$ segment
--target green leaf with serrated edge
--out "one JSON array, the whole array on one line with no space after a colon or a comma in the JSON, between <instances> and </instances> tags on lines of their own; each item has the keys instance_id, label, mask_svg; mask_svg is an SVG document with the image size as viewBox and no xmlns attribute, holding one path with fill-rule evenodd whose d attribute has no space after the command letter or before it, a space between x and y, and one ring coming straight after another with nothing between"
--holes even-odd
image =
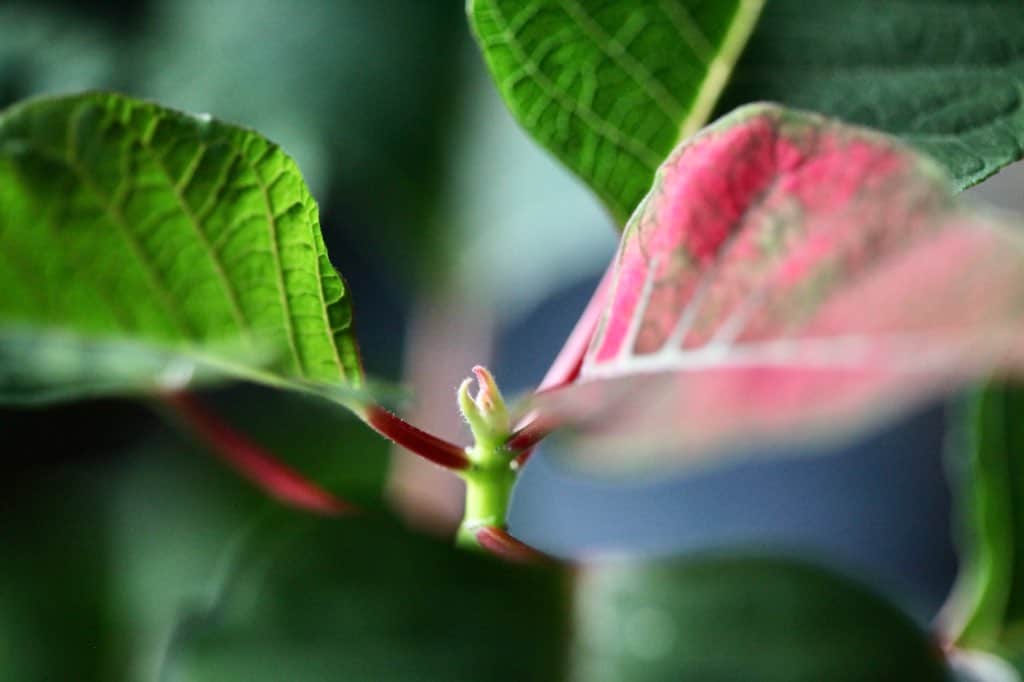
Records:
<instances>
[{"instance_id":1,"label":"green leaf with serrated edge","mask_svg":"<svg viewBox=\"0 0 1024 682\"><path fill-rule=\"evenodd\" d=\"M904 614L862 586L821 569L793 560L762 557L739 556L668 561L636 562L590 566L582 569L577 595L575 678L596 682L639 682L669 680L718 680L759 682L903 680L939 681L948 679L937 644Z\"/></svg>"},{"instance_id":2,"label":"green leaf with serrated edge","mask_svg":"<svg viewBox=\"0 0 1024 682\"><path fill-rule=\"evenodd\" d=\"M1011 227L956 203L940 168L896 139L811 114L764 104L740 109L680 146L661 168L653 190L625 230L598 321L573 384L536 396L539 429L570 424L586 437L579 456L612 467L708 461L709 456L747 446L838 439L997 369L1024 371L1024 240Z\"/></svg>"},{"instance_id":3,"label":"green leaf with serrated edge","mask_svg":"<svg viewBox=\"0 0 1024 682\"><path fill-rule=\"evenodd\" d=\"M457 549L444 542L407 532L390 522L366 517L329 521L280 516L255 533L235 558L221 594L208 611L195 612L182 620L167 659L165 678L170 682L198 682L202 680L436 680L564 680L569 601L567 572L563 568L510 565L486 556Z\"/></svg>"},{"instance_id":4,"label":"green leaf with serrated edge","mask_svg":"<svg viewBox=\"0 0 1024 682\"><path fill-rule=\"evenodd\" d=\"M691 0L630 0L612 3L588 3L577 0L470 0L466 11L490 69L505 100L522 125L596 192L621 226L650 187L656 168L676 143L697 131L706 121L757 18L764 0L728 0L710 3Z\"/></svg>"},{"instance_id":5,"label":"green leaf with serrated edge","mask_svg":"<svg viewBox=\"0 0 1024 682\"><path fill-rule=\"evenodd\" d=\"M229 374L292 387L334 384L357 390L365 383L352 328L352 312L344 283L328 261L318 223L318 209L294 163L278 147L254 132L113 94L91 93L28 101L0 114L0 330L0 357L18 356L27 334L60 338L62 353L36 357L37 369L29 381L43 394L51 387L83 391L140 388L150 368L158 384L165 361L180 353L182 365L196 359ZM126 346L152 354L138 362L127 352L124 367L100 377L100 367L118 365L118 359L99 360L101 346L121 355ZM90 365L66 384L75 363ZM56 359L49 372L45 362Z\"/></svg>"},{"instance_id":6,"label":"green leaf with serrated edge","mask_svg":"<svg viewBox=\"0 0 1024 682\"><path fill-rule=\"evenodd\" d=\"M723 112L747 102L767 100L822 113L897 135L933 156L948 169L957 188L969 187L1023 156L1024 136L1024 4L1016 1L918 0L895 2L861 2L857 0L811 3L800 0L774 0L766 5L718 107Z\"/></svg>"},{"instance_id":7,"label":"green leaf with serrated edge","mask_svg":"<svg viewBox=\"0 0 1024 682\"><path fill-rule=\"evenodd\" d=\"M1024 463L1019 459L1024 442L1024 389L1019 385L994 383L971 394L960 411L968 427L956 444L952 461L961 493L960 507L963 517L961 554L963 565L956 587L944 611L942 621L944 633L959 645L970 648L993 650L1008 654L1024 655L1024 586L1020 583L1024 570L1024 559L1015 550L1024 539Z\"/></svg>"}]
</instances>

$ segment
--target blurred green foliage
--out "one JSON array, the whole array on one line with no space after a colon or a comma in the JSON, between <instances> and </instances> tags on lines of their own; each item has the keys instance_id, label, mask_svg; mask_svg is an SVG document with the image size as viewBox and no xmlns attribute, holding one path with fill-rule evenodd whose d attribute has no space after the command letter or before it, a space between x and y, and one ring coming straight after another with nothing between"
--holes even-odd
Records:
<instances>
[{"instance_id":1,"label":"blurred green foliage","mask_svg":"<svg viewBox=\"0 0 1024 682\"><path fill-rule=\"evenodd\" d=\"M911 680L925 682L946 680L946 671L936 644L904 614L857 583L815 566L787 559L737 555L654 562L622 562L592 567L582 575L576 663L582 680L641 682L678 679L707 681L748 680L762 682L859 682L867 680Z\"/></svg>"},{"instance_id":2,"label":"blurred green foliage","mask_svg":"<svg viewBox=\"0 0 1024 682\"><path fill-rule=\"evenodd\" d=\"M252 535L216 603L180 623L167 663L167 681L366 679L371 680L564 680L569 588L566 572L552 567L527 569L452 548L448 543L401 530L391 523L361 517L332 523L307 519L272 519Z\"/></svg>"},{"instance_id":3,"label":"blurred green foliage","mask_svg":"<svg viewBox=\"0 0 1024 682\"><path fill-rule=\"evenodd\" d=\"M63 425L79 423L65 438L35 435L46 417L0 411L0 432L23 443L39 442L38 456L65 449L68 462L30 462L6 484L0 528L5 550L0 566L0 677L15 680L155 680L171 635L184 613L208 606L231 571L231 559L262 520L282 513L278 507L198 444L149 418L110 403L94 408L62 411L58 418ZM354 420L339 419L340 409L312 398L235 388L207 397L232 422L328 489L368 510L381 509L388 445ZM118 438L102 437L95 430L118 428L130 431ZM76 411L89 421L75 421Z\"/></svg>"}]
</instances>

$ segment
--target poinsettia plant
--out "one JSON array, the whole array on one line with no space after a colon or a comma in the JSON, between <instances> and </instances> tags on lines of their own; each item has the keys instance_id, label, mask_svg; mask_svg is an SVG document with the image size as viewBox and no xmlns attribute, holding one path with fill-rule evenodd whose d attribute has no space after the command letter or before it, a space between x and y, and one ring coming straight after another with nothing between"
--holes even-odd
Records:
<instances>
[{"instance_id":1,"label":"poinsettia plant","mask_svg":"<svg viewBox=\"0 0 1024 682\"><path fill-rule=\"evenodd\" d=\"M431 679L454 679L478 667L517 679L561 678L567 667L585 679L748 679L753 670L703 649L737 628L751 634L745 645L776 662L773 679L945 679L956 665L992 680L1014 673L994 652L1014 659L1018 573L1012 561L1016 489L986 463L1011 448L1012 387L999 386L975 400L975 493L983 509L969 569L934 633L925 634L898 610L825 571L766 558L570 566L545 556L512 535L506 519L518 473L548 437L565 438L568 460L589 472L673 471L742 456L756 444L836 443L979 381L1010 380L1024 373L1024 218L978 210L953 195L1020 157L1024 133L1019 104L1024 45L1007 27L1024 26L1024 10L1011 6L884 7L856 14L870 29L830 46L830 31L807 32L811 20L842 28L844 12L746 0L625 0L597 5L551 0L475 0L467 5L470 22L501 94L523 126L592 188L621 228L621 240L593 297L538 389L514 401L504 396L491 372L477 364L451 398L473 434L471 443L454 443L406 420L389 407L389 389L363 369L351 292L332 264L320 229L318 207L294 160L258 132L118 94L95 92L27 100L0 114L0 400L22 404L115 394L155 397L245 477L288 506L344 519L346 545L306 540L272 581L286 597L274 597L255 568L239 560L239 600L214 608L220 624L180 634L192 647L173 668L189 680L363 674L357 654L320 660L289 648L240 661L228 655L240 639L274 639L281 624L254 605L267 598L283 615L302 586L304 572L363 542L383 559L349 565L351 583L386 601L389 581L406 581L403 552L427 562L419 568L458 614L514 610L500 631L522 647L543 636L546 648L533 669L508 645L481 649L490 660L454 670L412 645L402 666L427 666ZM531 568L505 567L470 553L457 554L358 511L358 506L291 467L205 406L194 391L227 380L242 380L304 394L344 407L374 431L464 481L466 496L456 544ZM906 25L925 31L962 17L962 53L942 45L890 44L886 30ZM550 617L532 634L529 608L525 601L545 595ZM576 640L566 642L568 577L574 577ZM421 619L437 616L425 601L396 605ZM875 48L889 50L891 72L875 65ZM971 85L970 68L984 74L988 88ZM776 612L789 624L774 640ZM785 597L795 589L809 596L797 605ZM362 631L339 616L339 632ZM727 103L742 104L707 124ZM747 594L759 580L774 589ZM902 73L928 67L917 80ZM823 626L835 636L815 641Z\"/></svg>"}]
</instances>

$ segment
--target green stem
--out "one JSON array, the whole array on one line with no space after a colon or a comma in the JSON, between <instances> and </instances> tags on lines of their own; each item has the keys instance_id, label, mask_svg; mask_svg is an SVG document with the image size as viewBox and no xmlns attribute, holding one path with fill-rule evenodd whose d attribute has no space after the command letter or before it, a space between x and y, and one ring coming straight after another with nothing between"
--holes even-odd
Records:
<instances>
[{"instance_id":1,"label":"green stem","mask_svg":"<svg viewBox=\"0 0 1024 682\"><path fill-rule=\"evenodd\" d=\"M478 529L485 526L492 526L503 529L507 529L507 513L516 474L507 455L487 466L482 462L461 473L466 483L466 498L463 519L457 535L457 544L464 547L480 547L475 534ZM471 453L471 459L477 460Z\"/></svg>"}]
</instances>

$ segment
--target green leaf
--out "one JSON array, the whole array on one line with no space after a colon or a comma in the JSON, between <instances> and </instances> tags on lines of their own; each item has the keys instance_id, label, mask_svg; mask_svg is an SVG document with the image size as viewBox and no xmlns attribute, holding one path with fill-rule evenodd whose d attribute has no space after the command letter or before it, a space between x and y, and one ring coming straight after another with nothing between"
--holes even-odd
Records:
<instances>
[{"instance_id":1,"label":"green leaf","mask_svg":"<svg viewBox=\"0 0 1024 682\"><path fill-rule=\"evenodd\" d=\"M4 559L0 564L0 667L11 680L77 679L87 682L111 679L106 658L108 642L102 634L108 621L109 582L104 579L109 559L107 547L96 531L106 521L94 481L59 470L35 481L17 480L20 486L4 485L4 512L0 517L0 532L4 539Z\"/></svg>"},{"instance_id":2,"label":"green leaf","mask_svg":"<svg viewBox=\"0 0 1024 682\"><path fill-rule=\"evenodd\" d=\"M541 430L572 425L585 437L580 458L620 469L643 463L688 465L755 446L836 441L995 371L1024 372L1024 241L1014 227L957 203L938 165L894 138L816 115L763 104L743 107L682 144L662 166L653 189L626 228L606 286L594 296L600 314L585 349L574 335L566 347L575 351L575 383L539 394L534 402Z\"/></svg>"},{"instance_id":3,"label":"green leaf","mask_svg":"<svg viewBox=\"0 0 1024 682\"><path fill-rule=\"evenodd\" d=\"M743 103L768 100L824 113L897 135L935 157L948 168L958 189L975 184L1023 155L1024 139L1024 5L1016 1L982 2L975 0L920 0L872 3L853 0L811 4L797 0L775 0L766 6L718 108L723 112Z\"/></svg>"},{"instance_id":4,"label":"green leaf","mask_svg":"<svg viewBox=\"0 0 1024 682\"><path fill-rule=\"evenodd\" d=\"M16 460L49 462L28 472L16 470L5 478L0 533L4 539L4 557L0 564L0 669L5 680L154 681L173 628L183 612L208 603L225 574L225 557L251 534L256 521L279 507L185 435L166 425L151 436L154 424L136 404L107 402L24 410L0 409L0 429L9 443L33 443L33 450L22 455L7 447ZM388 444L355 420L337 420L338 406L300 394L239 385L209 397L226 417L297 469L363 509L382 507ZM59 423L60 427L40 435L39 428Z\"/></svg>"},{"instance_id":5,"label":"green leaf","mask_svg":"<svg viewBox=\"0 0 1024 682\"><path fill-rule=\"evenodd\" d=\"M962 491L961 510L963 517L963 568L945 614L945 628L952 639L964 647L1015 653L1020 659L1024 657L1024 559L1016 550L1024 541L1024 463L1020 458L1024 442L1024 389L1018 384L993 383L968 397L966 415L970 427L963 445L954 453Z\"/></svg>"},{"instance_id":6,"label":"green leaf","mask_svg":"<svg viewBox=\"0 0 1024 682\"><path fill-rule=\"evenodd\" d=\"M25 102L0 115L0 358L24 357L25 338L50 338L60 350L20 379L22 401L55 387L80 392L138 389L152 369L151 387L158 384L169 359L211 365L226 373L274 384L326 384L360 388L363 376L351 322L352 312L344 283L328 261L319 227L317 207L294 163L276 146L254 132L112 94L94 93ZM129 346L127 367L117 367ZM115 367L104 377L102 367Z\"/></svg>"},{"instance_id":7,"label":"green leaf","mask_svg":"<svg viewBox=\"0 0 1024 682\"><path fill-rule=\"evenodd\" d=\"M579 680L637 682L669 680L792 682L895 680L936 681L947 679L938 646L904 614L862 586L812 566L789 560L742 556L614 565L583 570L579 593L580 611L577 621L578 642L575 661Z\"/></svg>"},{"instance_id":8,"label":"green leaf","mask_svg":"<svg viewBox=\"0 0 1024 682\"><path fill-rule=\"evenodd\" d=\"M567 576L560 569L513 566L405 531L388 522L366 518L330 521L281 517L264 527L234 560L234 571L213 608L184 620L179 626L166 673L168 682L291 680L562 680L568 628Z\"/></svg>"},{"instance_id":9,"label":"green leaf","mask_svg":"<svg viewBox=\"0 0 1024 682\"><path fill-rule=\"evenodd\" d=\"M697 131L706 121L757 18L763 0L728 0L710 3L693 0L636 0L598 4L569 0L470 0L466 11L490 69L507 104L524 127L596 191L621 226L650 187L656 169L676 143Z\"/></svg>"}]
</instances>

